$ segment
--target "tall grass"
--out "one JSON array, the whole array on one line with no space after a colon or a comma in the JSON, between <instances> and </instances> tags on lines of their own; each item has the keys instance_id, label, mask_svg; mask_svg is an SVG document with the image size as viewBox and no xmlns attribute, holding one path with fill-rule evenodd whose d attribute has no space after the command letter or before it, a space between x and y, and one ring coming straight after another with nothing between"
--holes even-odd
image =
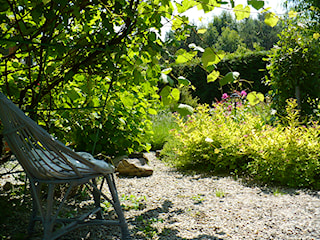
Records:
<instances>
[{"instance_id":1,"label":"tall grass","mask_svg":"<svg viewBox=\"0 0 320 240\"><path fill-rule=\"evenodd\" d=\"M162 149L164 145L169 139L169 138L173 136L169 133L174 129L178 129L180 127L179 126L175 119L176 119L172 113L166 110L162 110L164 111L159 111L157 115L153 115L151 121L152 119L152 131L153 133L148 135L146 141L152 145L152 150L158 150Z\"/></svg>"}]
</instances>

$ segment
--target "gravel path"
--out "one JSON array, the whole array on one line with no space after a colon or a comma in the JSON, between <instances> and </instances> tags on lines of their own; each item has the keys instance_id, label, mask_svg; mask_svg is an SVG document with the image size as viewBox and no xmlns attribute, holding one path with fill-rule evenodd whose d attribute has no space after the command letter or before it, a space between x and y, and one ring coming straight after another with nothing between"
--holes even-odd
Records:
<instances>
[{"instance_id":1,"label":"gravel path","mask_svg":"<svg viewBox=\"0 0 320 240\"><path fill-rule=\"evenodd\" d=\"M149 178L121 178L117 180L119 194L131 195L137 198L145 197L145 208L137 211L133 210L125 212L130 227L135 239L320 239L320 192L250 186L234 180L230 177L203 177L199 175L187 176L171 169L155 158L154 153L148 153L149 164L154 168L154 174ZM138 222L135 217L143 216L145 227L150 225L154 232L153 237L148 230L144 233L149 233L149 237L142 237L141 231L137 231ZM143 229L143 225L138 227Z\"/></svg>"},{"instance_id":2,"label":"gravel path","mask_svg":"<svg viewBox=\"0 0 320 240\"><path fill-rule=\"evenodd\" d=\"M153 176L143 178L130 178L116 177L116 182L120 198L126 209L124 213L134 240L139 239L143 240L150 239L170 240L223 239L320 239L320 192L301 190L262 187L249 185L229 177L221 177L194 175L185 175L167 166L155 157L154 153L147 153L146 156L149 160L149 164L154 170ZM119 239L119 232L113 228L95 226L87 229L77 230L60 239L102 239L111 240ZM20 213L19 218L20 226L4 225L7 231L15 232L25 230L28 222L27 215L24 219ZM7 222L17 222L17 217L13 216ZM40 239L39 235L31 239ZM2 179L3 184L8 179ZM16 239L11 237L3 239Z\"/></svg>"}]
</instances>

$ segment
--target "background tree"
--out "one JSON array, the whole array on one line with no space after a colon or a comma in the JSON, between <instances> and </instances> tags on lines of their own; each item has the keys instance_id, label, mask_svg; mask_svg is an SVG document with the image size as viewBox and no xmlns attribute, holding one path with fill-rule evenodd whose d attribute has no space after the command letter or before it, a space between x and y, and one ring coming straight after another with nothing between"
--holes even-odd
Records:
<instances>
[{"instance_id":1,"label":"background tree","mask_svg":"<svg viewBox=\"0 0 320 240\"><path fill-rule=\"evenodd\" d=\"M310 116L318 112L320 84L320 72L319 29L317 30L319 24L315 22L317 13L310 13L310 8L303 9L314 3L317 5L316 1L301 1L303 2L289 1L295 4L296 9L302 11L293 18L286 20L286 27L280 35L280 39L276 46L272 49L270 56L270 63L268 67L270 75L270 84L273 89L273 107L277 109L279 113L283 114L286 99L291 98L295 98L304 116ZM296 15L291 12L291 16Z\"/></svg>"},{"instance_id":2,"label":"background tree","mask_svg":"<svg viewBox=\"0 0 320 240\"><path fill-rule=\"evenodd\" d=\"M214 46L216 50L223 50L223 51L232 53L236 51L238 49L242 47L245 48L246 46L243 41L243 40L239 34L236 30L233 30L228 27L224 28L222 28L222 30L221 34L218 38L217 41Z\"/></svg>"},{"instance_id":3,"label":"background tree","mask_svg":"<svg viewBox=\"0 0 320 240\"><path fill-rule=\"evenodd\" d=\"M283 28L283 24L281 22L273 27L266 25L264 21L267 13L259 14L257 19L249 17L238 22L229 12L225 11L220 15L212 17L214 18L206 25L200 25L199 27L193 26L193 30L189 33L183 41L173 40L174 34L169 32L165 38L172 41L173 45L169 50L172 54L180 48L188 49L189 44L193 43L204 48L213 47L217 50L223 50L226 52L232 53L239 49L260 50L270 50L278 40L278 35ZM206 32L199 37L196 32L197 27L199 29L206 29Z\"/></svg>"},{"instance_id":4,"label":"background tree","mask_svg":"<svg viewBox=\"0 0 320 240\"><path fill-rule=\"evenodd\" d=\"M320 22L320 2L317 0L288 0L286 1L285 1L284 5L287 9L291 9L292 8L297 11L299 12L299 16L303 16L306 19L308 19L307 23L314 28L318 30L319 30Z\"/></svg>"}]
</instances>

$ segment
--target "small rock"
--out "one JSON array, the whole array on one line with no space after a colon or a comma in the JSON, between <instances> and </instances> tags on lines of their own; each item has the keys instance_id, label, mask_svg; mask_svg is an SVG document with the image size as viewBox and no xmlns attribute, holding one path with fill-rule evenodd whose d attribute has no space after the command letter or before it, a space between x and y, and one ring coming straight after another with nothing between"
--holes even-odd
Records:
<instances>
[{"instance_id":1,"label":"small rock","mask_svg":"<svg viewBox=\"0 0 320 240\"><path fill-rule=\"evenodd\" d=\"M146 164L146 160L143 158L123 158L119 163L116 170L119 174L119 175L130 176L146 177L152 175L153 173L153 169L149 166Z\"/></svg>"}]
</instances>

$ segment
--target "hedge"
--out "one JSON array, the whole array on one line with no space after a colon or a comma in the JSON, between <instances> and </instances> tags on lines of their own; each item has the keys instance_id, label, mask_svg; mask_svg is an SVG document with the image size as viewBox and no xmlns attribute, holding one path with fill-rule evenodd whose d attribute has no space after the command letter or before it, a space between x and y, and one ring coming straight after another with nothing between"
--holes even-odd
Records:
<instances>
[{"instance_id":1,"label":"hedge","mask_svg":"<svg viewBox=\"0 0 320 240\"><path fill-rule=\"evenodd\" d=\"M266 94L271 88L264 83L264 78L267 74L266 69L267 62L262 59L267 58L268 52L266 51L261 51L257 52L251 52L240 55L230 55L227 57L216 66L218 71L223 75L227 74L229 70L228 66L234 71L240 72L240 78L251 82L252 84L244 83L240 90L246 89L250 91L257 91ZM172 73L176 76L183 76L190 80L192 84L197 89L191 94L200 98L199 102L211 104L216 99L220 100L223 92L231 92L230 86L225 86L221 91L218 81L211 83L207 83L206 77L208 73L198 64L194 63L181 65L172 65L173 70Z\"/></svg>"}]
</instances>

